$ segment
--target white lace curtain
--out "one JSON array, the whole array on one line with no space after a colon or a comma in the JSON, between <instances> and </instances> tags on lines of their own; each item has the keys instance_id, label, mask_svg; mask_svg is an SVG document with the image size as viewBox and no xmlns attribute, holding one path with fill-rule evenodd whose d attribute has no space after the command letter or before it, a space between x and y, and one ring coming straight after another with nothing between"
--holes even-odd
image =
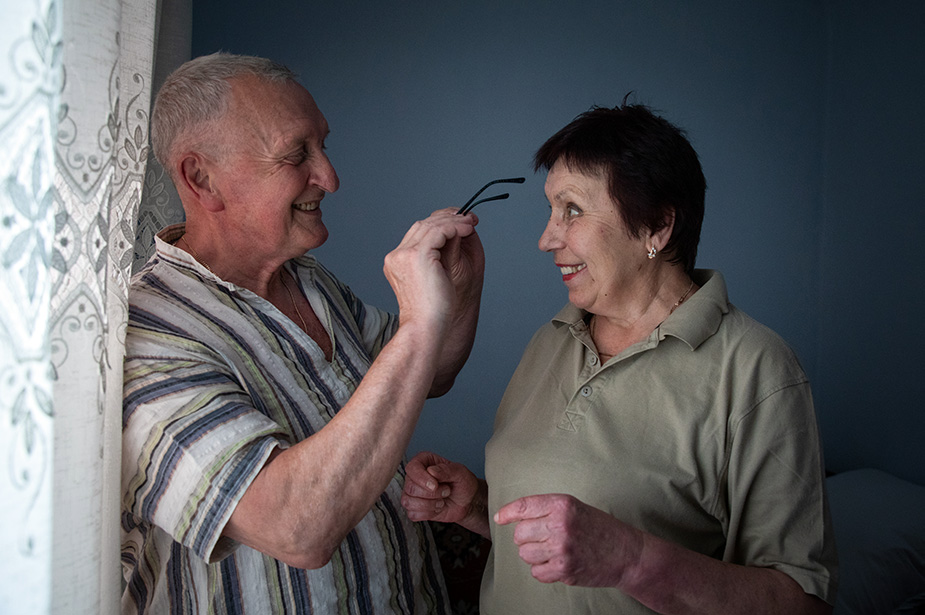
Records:
<instances>
[{"instance_id":1,"label":"white lace curtain","mask_svg":"<svg viewBox=\"0 0 925 615\"><path fill-rule=\"evenodd\" d=\"M157 164L149 164L148 125L151 96L159 77L189 55L190 0L6 0L0 0L3 18L0 22L0 613L118 613L121 590L119 552L119 503L122 365L128 282L134 263L144 260L150 251L152 233L179 215L175 197Z\"/></svg>"}]
</instances>

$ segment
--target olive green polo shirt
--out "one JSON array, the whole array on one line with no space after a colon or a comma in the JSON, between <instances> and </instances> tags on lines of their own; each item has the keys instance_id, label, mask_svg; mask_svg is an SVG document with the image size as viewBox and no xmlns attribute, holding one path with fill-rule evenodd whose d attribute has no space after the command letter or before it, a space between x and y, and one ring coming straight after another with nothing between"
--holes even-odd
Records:
<instances>
[{"instance_id":1,"label":"olive green polo shirt","mask_svg":"<svg viewBox=\"0 0 925 615\"><path fill-rule=\"evenodd\" d=\"M723 561L778 569L790 576L808 592L833 603L836 565L833 537L824 492L824 468L809 383L794 353L778 335L729 304L724 280L718 272L698 270L694 277L701 288L646 338L601 365L586 323L588 314L569 304L534 335L504 395L496 417L494 434L486 446L486 476L489 487L489 515L522 495L567 493L640 529ZM486 615L612 613L650 613L648 609L616 589L596 589L541 583L532 578L513 541L514 526L491 525L493 546L482 585L481 612Z\"/></svg>"}]
</instances>

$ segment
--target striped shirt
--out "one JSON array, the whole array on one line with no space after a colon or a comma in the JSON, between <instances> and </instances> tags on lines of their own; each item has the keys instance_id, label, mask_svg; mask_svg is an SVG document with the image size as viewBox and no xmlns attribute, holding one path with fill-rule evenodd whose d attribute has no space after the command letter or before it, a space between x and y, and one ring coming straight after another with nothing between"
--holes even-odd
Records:
<instances>
[{"instance_id":1,"label":"striped shirt","mask_svg":"<svg viewBox=\"0 0 925 615\"><path fill-rule=\"evenodd\" d=\"M163 229L156 239L156 254L132 280L124 375L122 499L122 560L126 584L122 613L208 613L449 613L449 607L435 547L426 524L411 523L399 503L405 468L400 466L384 493L323 568L312 570L294 568L220 535L234 508L273 450L293 445L323 428L351 396L374 358L398 328L397 317L363 304L309 254L286 263L331 337L335 349L330 364L310 337L268 302L248 290L221 280L172 244L185 232L182 224Z\"/></svg>"}]
</instances>

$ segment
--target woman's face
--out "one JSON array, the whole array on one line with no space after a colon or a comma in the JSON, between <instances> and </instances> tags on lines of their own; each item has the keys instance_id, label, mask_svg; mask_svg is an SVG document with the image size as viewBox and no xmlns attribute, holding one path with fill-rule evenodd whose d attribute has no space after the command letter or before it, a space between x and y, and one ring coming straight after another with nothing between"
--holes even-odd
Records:
<instances>
[{"instance_id":1,"label":"woman's face","mask_svg":"<svg viewBox=\"0 0 925 615\"><path fill-rule=\"evenodd\" d=\"M604 316L614 313L638 290L643 279L642 272L647 270L647 232L635 239L628 233L618 210L618 205L609 195L607 183L603 175L591 175L571 171L560 159L549 171L545 185L545 192L551 208L551 215L539 242L539 249L553 254L556 266L560 268L563 280L569 291L569 300L576 306L592 313Z\"/></svg>"}]
</instances>

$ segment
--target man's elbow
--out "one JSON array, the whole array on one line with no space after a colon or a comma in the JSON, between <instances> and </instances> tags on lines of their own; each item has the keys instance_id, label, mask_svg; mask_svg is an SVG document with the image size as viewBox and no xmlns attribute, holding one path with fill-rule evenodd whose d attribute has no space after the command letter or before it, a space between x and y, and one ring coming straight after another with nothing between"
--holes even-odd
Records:
<instances>
[{"instance_id":1,"label":"man's elbow","mask_svg":"<svg viewBox=\"0 0 925 615\"><path fill-rule=\"evenodd\" d=\"M296 549L274 555L275 558L289 566L295 568L312 570L322 568L328 564L339 547L340 542L335 543L332 541L322 541L304 545Z\"/></svg>"},{"instance_id":2,"label":"man's elbow","mask_svg":"<svg viewBox=\"0 0 925 615\"><path fill-rule=\"evenodd\" d=\"M435 380L428 394L428 398L437 398L442 396L449 392L455 382L455 378L447 380L442 380L439 382Z\"/></svg>"},{"instance_id":3,"label":"man's elbow","mask_svg":"<svg viewBox=\"0 0 925 615\"><path fill-rule=\"evenodd\" d=\"M294 521L287 522L279 521L268 534L264 534L261 540L238 539L244 544L291 567L302 569L318 569L328 564L350 530L341 526L323 525L314 525L312 530L307 529L309 523Z\"/></svg>"},{"instance_id":4,"label":"man's elbow","mask_svg":"<svg viewBox=\"0 0 925 615\"><path fill-rule=\"evenodd\" d=\"M321 568L327 565L333 556L334 550L316 550L314 551L289 554L282 556L276 559L293 568L313 570Z\"/></svg>"},{"instance_id":5,"label":"man's elbow","mask_svg":"<svg viewBox=\"0 0 925 615\"><path fill-rule=\"evenodd\" d=\"M808 603L806 613L809 615L832 615L834 608L833 606L828 604L819 597L807 594L807 601Z\"/></svg>"}]
</instances>

